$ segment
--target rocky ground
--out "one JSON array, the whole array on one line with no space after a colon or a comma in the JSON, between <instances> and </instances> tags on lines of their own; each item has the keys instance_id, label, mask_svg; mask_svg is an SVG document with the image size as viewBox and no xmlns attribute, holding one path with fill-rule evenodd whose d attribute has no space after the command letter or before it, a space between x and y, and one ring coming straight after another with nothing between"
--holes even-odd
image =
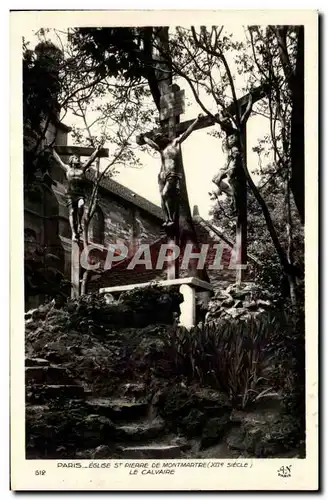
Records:
<instances>
[{"instance_id":1,"label":"rocky ground","mask_svg":"<svg viewBox=\"0 0 328 500\"><path fill-rule=\"evenodd\" d=\"M231 284L215 293L210 302L206 316L206 322L209 322L221 319L237 318L241 320L262 315L273 309L273 305L270 299L269 295L263 297L263 290L260 294L258 288L255 284L250 282L241 285Z\"/></svg>"},{"instance_id":2,"label":"rocky ground","mask_svg":"<svg viewBox=\"0 0 328 500\"><path fill-rule=\"evenodd\" d=\"M65 325L68 320L67 312L49 307L26 316L26 442L27 458L86 458L206 458L302 456L302 452L295 443L293 419L282 411L279 396L271 396L243 411L233 408L226 394L189 382L171 372L170 360L165 357L165 337L168 333L168 325L150 325L141 329L107 329L105 336L76 327L67 331Z\"/></svg>"}]
</instances>

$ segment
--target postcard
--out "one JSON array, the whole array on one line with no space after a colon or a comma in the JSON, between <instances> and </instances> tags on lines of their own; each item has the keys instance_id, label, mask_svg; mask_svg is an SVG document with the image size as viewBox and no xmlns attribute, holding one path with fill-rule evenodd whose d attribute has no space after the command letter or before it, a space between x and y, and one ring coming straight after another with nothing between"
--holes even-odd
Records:
<instances>
[{"instance_id":1,"label":"postcard","mask_svg":"<svg viewBox=\"0 0 328 500\"><path fill-rule=\"evenodd\" d=\"M11 370L11 489L17 491L99 490L104 491L301 491L318 489L318 16L315 10L86 11L10 11L10 114Z\"/></svg>"}]
</instances>

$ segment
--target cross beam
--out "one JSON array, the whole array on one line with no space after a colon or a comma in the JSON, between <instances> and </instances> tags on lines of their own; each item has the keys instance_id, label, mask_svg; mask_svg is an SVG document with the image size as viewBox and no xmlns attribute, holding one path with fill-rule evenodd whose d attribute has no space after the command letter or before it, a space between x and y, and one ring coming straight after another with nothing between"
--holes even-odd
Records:
<instances>
[{"instance_id":1,"label":"cross beam","mask_svg":"<svg viewBox=\"0 0 328 500\"><path fill-rule=\"evenodd\" d=\"M255 88L249 93L237 100L237 104L239 107L241 109L247 105L249 97L251 94L253 99L253 103L257 102L267 95L268 89L268 85L264 84ZM200 119L194 130L198 130L212 126L217 123L211 116L207 115L200 118ZM177 124L176 127L176 136L180 135L187 130L194 120L193 119ZM168 125L165 124L160 128L155 129L145 134L146 136L151 137L159 133L168 132ZM226 108L226 115L235 115L235 104L233 103ZM221 115L217 114L213 116L217 119L222 119Z\"/></svg>"},{"instance_id":2,"label":"cross beam","mask_svg":"<svg viewBox=\"0 0 328 500\"><path fill-rule=\"evenodd\" d=\"M55 145L55 149L59 155L67 156L72 155L80 156L85 157L90 157L93 153L95 149L95 148L90 147L74 146L65 146ZM101 148L98 153L98 157L103 158L107 158L109 155L109 150L106 148Z\"/></svg>"}]
</instances>

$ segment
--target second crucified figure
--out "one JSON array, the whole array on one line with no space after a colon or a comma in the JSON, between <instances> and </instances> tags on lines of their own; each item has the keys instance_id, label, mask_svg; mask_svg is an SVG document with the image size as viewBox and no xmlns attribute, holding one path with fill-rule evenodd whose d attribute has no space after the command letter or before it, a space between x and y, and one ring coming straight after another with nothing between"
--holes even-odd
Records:
<instances>
[{"instance_id":1,"label":"second crucified figure","mask_svg":"<svg viewBox=\"0 0 328 500\"><path fill-rule=\"evenodd\" d=\"M161 159L161 166L158 178L158 182L165 219L163 226L170 227L174 225L177 219L179 204L181 173L177 170L179 169L178 160L181 143L192 133L202 116L201 113L197 118L183 134L179 137L172 139L162 134L157 134L153 140L146 136L142 136L138 141L139 145L147 144L160 153Z\"/></svg>"},{"instance_id":2,"label":"second crucified figure","mask_svg":"<svg viewBox=\"0 0 328 500\"><path fill-rule=\"evenodd\" d=\"M242 168L242 146L240 140L240 132L236 127L233 120L230 117L220 121L220 126L226 135L224 143L225 143L225 148L228 154L228 159L226 163L217 175L211 181L218 187L214 192L210 193L212 199L217 198L222 193L227 194L231 200L231 207L235 216L237 212L240 179L239 178L239 168ZM252 95L250 95L246 109L240 120L240 129L244 128L252 109Z\"/></svg>"},{"instance_id":3,"label":"second crucified figure","mask_svg":"<svg viewBox=\"0 0 328 500\"><path fill-rule=\"evenodd\" d=\"M99 145L94 152L82 166L79 159L76 155L72 155L69 159L68 164L65 164L61 159L55 150L53 150L53 155L55 159L65 171L67 180L68 181L67 194L69 213L69 220L72 232L72 237L73 241L79 241L82 230L82 224L84 215L85 197L85 184L86 178L85 173L97 156L102 145Z\"/></svg>"}]
</instances>

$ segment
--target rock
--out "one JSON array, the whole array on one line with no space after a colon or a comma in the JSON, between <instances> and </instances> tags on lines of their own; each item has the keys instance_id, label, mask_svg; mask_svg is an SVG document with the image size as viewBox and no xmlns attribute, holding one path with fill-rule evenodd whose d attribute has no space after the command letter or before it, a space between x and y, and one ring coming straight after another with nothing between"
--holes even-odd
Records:
<instances>
[{"instance_id":1,"label":"rock","mask_svg":"<svg viewBox=\"0 0 328 500\"><path fill-rule=\"evenodd\" d=\"M226 299L230 296L223 290L223 291L221 290L217 292L216 291L213 298L212 299L213 303L215 301L221 301Z\"/></svg>"},{"instance_id":2,"label":"rock","mask_svg":"<svg viewBox=\"0 0 328 500\"><path fill-rule=\"evenodd\" d=\"M206 314L205 319L205 324L214 320L220 318L220 315L221 317L223 311L222 310L218 310L214 313L210 312Z\"/></svg>"},{"instance_id":3,"label":"rock","mask_svg":"<svg viewBox=\"0 0 328 500\"><path fill-rule=\"evenodd\" d=\"M191 442L189 441L184 437L180 436L177 436L170 439L170 445L172 445L179 446L182 451L186 451L190 449L191 447Z\"/></svg>"},{"instance_id":4,"label":"rock","mask_svg":"<svg viewBox=\"0 0 328 500\"><path fill-rule=\"evenodd\" d=\"M217 391L209 389L203 389L194 393L193 397L195 402L195 407L205 414L206 418L220 417L226 414L230 416L231 410L231 404L228 397L224 393Z\"/></svg>"},{"instance_id":5,"label":"rock","mask_svg":"<svg viewBox=\"0 0 328 500\"><path fill-rule=\"evenodd\" d=\"M34 322L40 319L44 319L47 315L50 310L54 308L54 304L55 303L51 302L50 303L43 305L39 306L38 308L32 309L26 312L25 315L25 320L30 320L31 318Z\"/></svg>"},{"instance_id":6,"label":"rock","mask_svg":"<svg viewBox=\"0 0 328 500\"><path fill-rule=\"evenodd\" d=\"M246 451L247 449L247 443L245 443L246 436L246 432L244 428L241 426L242 427L232 428L229 433L229 434L226 439L226 443L229 448L233 450Z\"/></svg>"},{"instance_id":7,"label":"rock","mask_svg":"<svg viewBox=\"0 0 328 500\"><path fill-rule=\"evenodd\" d=\"M138 396L146 394L147 390L146 384L142 382L138 382L140 383L129 383L123 384L122 389L122 394L125 395L131 395L135 396L138 395Z\"/></svg>"},{"instance_id":8,"label":"rock","mask_svg":"<svg viewBox=\"0 0 328 500\"><path fill-rule=\"evenodd\" d=\"M157 401L156 405L160 407L160 409L164 416L164 419L173 420L177 418L180 418L188 414L193 405L192 396L188 388L183 388L180 386L174 386L160 392L157 396Z\"/></svg>"},{"instance_id":9,"label":"rock","mask_svg":"<svg viewBox=\"0 0 328 500\"><path fill-rule=\"evenodd\" d=\"M111 420L103 416L94 414L95 415L89 415L78 425L76 430L80 434L83 441L83 446L86 448L91 447L95 447L104 444L108 442L114 442L116 439L116 430L115 426Z\"/></svg>"},{"instance_id":10,"label":"rock","mask_svg":"<svg viewBox=\"0 0 328 500\"><path fill-rule=\"evenodd\" d=\"M179 428L181 432L189 437L193 437L198 435L201 433L206 417L205 413L200 410L196 408L192 408L188 415L181 419L179 423Z\"/></svg>"},{"instance_id":11,"label":"rock","mask_svg":"<svg viewBox=\"0 0 328 500\"><path fill-rule=\"evenodd\" d=\"M238 422L238 423L254 425L271 423L279 420L281 411L279 408L274 409L264 409L252 411L233 410L229 419L233 422Z\"/></svg>"},{"instance_id":12,"label":"rock","mask_svg":"<svg viewBox=\"0 0 328 500\"><path fill-rule=\"evenodd\" d=\"M106 304L111 304L115 302L115 298L114 297L111 293L106 293L105 292L104 297Z\"/></svg>"},{"instance_id":13,"label":"rock","mask_svg":"<svg viewBox=\"0 0 328 500\"><path fill-rule=\"evenodd\" d=\"M232 298L235 298L240 299L246 296L249 292L237 284L231 284L226 290L226 292L231 295Z\"/></svg>"},{"instance_id":14,"label":"rock","mask_svg":"<svg viewBox=\"0 0 328 500\"><path fill-rule=\"evenodd\" d=\"M243 306L248 309L256 309L257 307L257 302L254 300L249 302L244 302Z\"/></svg>"},{"instance_id":15,"label":"rock","mask_svg":"<svg viewBox=\"0 0 328 500\"><path fill-rule=\"evenodd\" d=\"M181 457L181 450L180 446L176 445L158 444L153 444L151 445L126 447L122 448L122 458L129 459L133 459L137 458L142 459L152 459L156 460L165 459L173 459Z\"/></svg>"},{"instance_id":16,"label":"rock","mask_svg":"<svg viewBox=\"0 0 328 500\"><path fill-rule=\"evenodd\" d=\"M110 418L116 421L119 419L125 421L133 420L137 420L142 417L146 416L149 410L149 405L147 402L141 401L136 402L123 399L116 400L109 398L95 398L87 401L86 406L88 410L93 412Z\"/></svg>"},{"instance_id":17,"label":"rock","mask_svg":"<svg viewBox=\"0 0 328 500\"><path fill-rule=\"evenodd\" d=\"M24 316L25 318L25 320L35 320L38 316L38 309L36 308L34 309L32 309L26 312Z\"/></svg>"},{"instance_id":18,"label":"rock","mask_svg":"<svg viewBox=\"0 0 328 500\"><path fill-rule=\"evenodd\" d=\"M243 311L239 310L241 309L229 308L231 309L227 309L226 312L228 314L233 318L237 318L243 314Z\"/></svg>"},{"instance_id":19,"label":"rock","mask_svg":"<svg viewBox=\"0 0 328 500\"><path fill-rule=\"evenodd\" d=\"M254 313L258 315L265 313L267 311L263 308L261 308L259 307L257 311Z\"/></svg>"},{"instance_id":20,"label":"rock","mask_svg":"<svg viewBox=\"0 0 328 500\"><path fill-rule=\"evenodd\" d=\"M225 293L230 294L230 293L235 291L235 290L239 289L239 285L237 283L233 283L229 285L228 286L225 290Z\"/></svg>"},{"instance_id":21,"label":"rock","mask_svg":"<svg viewBox=\"0 0 328 500\"><path fill-rule=\"evenodd\" d=\"M49 350L45 356L50 363L59 363L62 361L62 357L60 353L54 350ZM66 350L69 351L69 349Z\"/></svg>"},{"instance_id":22,"label":"rock","mask_svg":"<svg viewBox=\"0 0 328 500\"><path fill-rule=\"evenodd\" d=\"M85 423L90 424L93 426L96 424L98 426L113 426L112 422L106 417L96 414L89 414L85 419Z\"/></svg>"},{"instance_id":23,"label":"rock","mask_svg":"<svg viewBox=\"0 0 328 500\"><path fill-rule=\"evenodd\" d=\"M163 420L158 418L150 422L146 421L147 422L134 423L122 425L116 428L117 435L119 439L123 441L125 440L131 442L153 439L158 437L164 433L165 429L165 424Z\"/></svg>"},{"instance_id":24,"label":"rock","mask_svg":"<svg viewBox=\"0 0 328 500\"><path fill-rule=\"evenodd\" d=\"M247 296L249 292L245 290L235 290L230 292L233 298L238 299L243 299Z\"/></svg>"},{"instance_id":25,"label":"rock","mask_svg":"<svg viewBox=\"0 0 328 500\"><path fill-rule=\"evenodd\" d=\"M26 383L43 384L48 384L52 385L56 384L63 385L67 384L71 384L72 382L65 368L58 367L54 366L30 366L25 368L25 379Z\"/></svg>"},{"instance_id":26,"label":"rock","mask_svg":"<svg viewBox=\"0 0 328 500\"><path fill-rule=\"evenodd\" d=\"M40 358L36 358L26 357L25 360L25 366L28 367L42 366L46 366L50 365L50 362L48 360Z\"/></svg>"},{"instance_id":27,"label":"rock","mask_svg":"<svg viewBox=\"0 0 328 500\"><path fill-rule=\"evenodd\" d=\"M113 453L113 451L106 445L99 445L95 450L91 452L91 455L92 459L108 459L112 457Z\"/></svg>"},{"instance_id":28,"label":"rock","mask_svg":"<svg viewBox=\"0 0 328 500\"><path fill-rule=\"evenodd\" d=\"M26 406L25 412L26 410L26 418L31 418L40 417L41 414L42 416L42 413L46 413L49 409L49 406L45 405L34 405L30 406Z\"/></svg>"},{"instance_id":29,"label":"rock","mask_svg":"<svg viewBox=\"0 0 328 500\"><path fill-rule=\"evenodd\" d=\"M280 415L279 409L264 410L260 410L250 412L240 411L233 411L231 418L232 422L239 423L239 427L233 428L230 432L227 438L227 444L231 449L235 449L243 452L247 452L252 456L259 458L284 456L283 455L287 451L294 448L299 437L299 433L296 420L288 415Z\"/></svg>"},{"instance_id":30,"label":"rock","mask_svg":"<svg viewBox=\"0 0 328 500\"><path fill-rule=\"evenodd\" d=\"M84 387L77 385L33 385L28 387L27 392L27 401L32 403L34 402L38 402L40 403L55 399L84 399Z\"/></svg>"},{"instance_id":31,"label":"rock","mask_svg":"<svg viewBox=\"0 0 328 500\"><path fill-rule=\"evenodd\" d=\"M234 308L239 308L243 307L243 302L240 300L236 300L234 303Z\"/></svg>"},{"instance_id":32,"label":"rock","mask_svg":"<svg viewBox=\"0 0 328 500\"><path fill-rule=\"evenodd\" d=\"M228 298L224 300L221 304L222 307L229 307L233 306L234 302L234 299L232 297L228 297Z\"/></svg>"},{"instance_id":33,"label":"rock","mask_svg":"<svg viewBox=\"0 0 328 500\"><path fill-rule=\"evenodd\" d=\"M76 451L75 456L75 458L83 460L89 460L93 458L92 454L93 452L93 450L92 450L88 449L90 450L84 450Z\"/></svg>"},{"instance_id":34,"label":"rock","mask_svg":"<svg viewBox=\"0 0 328 500\"><path fill-rule=\"evenodd\" d=\"M163 340L159 338L143 338L140 343L139 348L140 350L144 351L144 355L145 357L150 356L157 353L162 353L164 348L165 348L165 344Z\"/></svg>"},{"instance_id":35,"label":"rock","mask_svg":"<svg viewBox=\"0 0 328 500\"><path fill-rule=\"evenodd\" d=\"M258 299L256 302L258 306L266 308L268 308L272 307L272 305L271 301L267 300Z\"/></svg>"},{"instance_id":36,"label":"rock","mask_svg":"<svg viewBox=\"0 0 328 500\"><path fill-rule=\"evenodd\" d=\"M230 426L230 422L229 415L224 415L221 417L212 418L207 421L203 430L201 440L201 447L206 448L215 444L222 439L224 435Z\"/></svg>"}]
</instances>

